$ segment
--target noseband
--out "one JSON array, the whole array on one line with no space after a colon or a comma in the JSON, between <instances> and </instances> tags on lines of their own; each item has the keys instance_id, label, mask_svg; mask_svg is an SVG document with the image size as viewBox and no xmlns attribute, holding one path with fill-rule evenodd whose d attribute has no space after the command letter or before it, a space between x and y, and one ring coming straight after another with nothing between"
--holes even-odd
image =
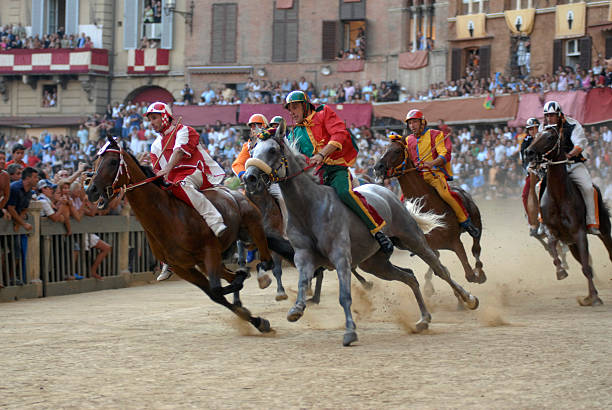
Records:
<instances>
[{"instance_id":1,"label":"noseband","mask_svg":"<svg viewBox=\"0 0 612 410\"><path fill-rule=\"evenodd\" d=\"M280 159L280 163L277 168L273 168L263 161L257 158L249 158L245 164L245 168L252 166L256 167L269 177L267 181L263 181L266 186L275 183L286 181L291 179L314 167L314 164L310 164L296 173L289 175L289 170L287 157L283 154ZM280 175L282 170L282 176Z\"/></svg>"},{"instance_id":2,"label":"noseband","mask_svg":"<svg viewBox=\"0 0 612 410\"><path fill-rule=\"evenodd\" d=\"M387 170L386 175L387 178L391 178L400 176L405 175L411 172L417 171L417 168L415 166L409 167L407 159L409 158L408 153L408 147L404 144L401 145L404 147L403 151L404 157L402 162L397 166L393 168Z\"/></svg>"}]
</instances>

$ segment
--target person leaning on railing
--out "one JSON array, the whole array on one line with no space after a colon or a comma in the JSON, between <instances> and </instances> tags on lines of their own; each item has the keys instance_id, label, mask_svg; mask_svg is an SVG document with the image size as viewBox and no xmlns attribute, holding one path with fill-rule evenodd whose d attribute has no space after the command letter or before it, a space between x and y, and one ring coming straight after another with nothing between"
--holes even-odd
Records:
<instances>
[{"instance_id":1,"label":"person leaning on railing","mask_svg":"<svg viewBox=\"0 0 612 410\"><path fill-rule=\"evenodd\" d=\"M63 223L66 229L66 236L71 235L72 233L70 222L70 210L69 205L65 199L60 200L57 204L53 203L52 199L54 196L54 191L58 186L47 179L44 179L39 181L37 185L39 194L36 198L42 205L41 217L45 217L54 222Z\"/></svg>"}]
</instances>

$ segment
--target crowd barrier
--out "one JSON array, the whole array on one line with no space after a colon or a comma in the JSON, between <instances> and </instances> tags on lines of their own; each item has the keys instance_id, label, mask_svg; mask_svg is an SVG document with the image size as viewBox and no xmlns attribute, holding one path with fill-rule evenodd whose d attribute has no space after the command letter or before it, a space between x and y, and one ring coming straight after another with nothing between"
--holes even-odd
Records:
<instances>
[{"instance_id":1,"label":"crowd barrier","mask_svg":"<svg viewBox=\"0 0 612 410\"><path fill-rule=\"evenodd\" d=\"M129 215L129 208L124 209L123 215L109 216L83 217L81 221L72 221L72 235L67 236L64 225L40 217L41 206L37 201L32 201L29 210L28 222L34 227L29 233L21 228L15 233L12 221L0 220L0 285L0 302L24 298L34 298L125 287L136 281L149 281L153 279L153 270L157 263L150 249L143 229L135 217ZM111 251L103 260L97 273L105 279L99 280L89 277L89 270L99 251L92 247L92 233L113 247Z\"/></svg>"}]
</instances>

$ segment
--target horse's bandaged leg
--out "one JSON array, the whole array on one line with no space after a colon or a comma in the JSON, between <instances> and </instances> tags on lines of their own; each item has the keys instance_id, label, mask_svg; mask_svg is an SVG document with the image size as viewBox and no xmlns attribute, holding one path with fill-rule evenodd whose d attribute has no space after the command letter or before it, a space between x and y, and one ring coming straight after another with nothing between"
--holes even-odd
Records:
<instances>
[{"instance_id":1,"label":"horse's bandaged leg","mask_svg":"<svg viewBox=\"0 0 612 410\"><path fill-rule=\"evenodd\" d=\"M595 208L595 201L594 190L591 178L586 167L583 163L577 163L570 166L569 175L570 179L574 182L581 193L586 207L586 222L587 226L599 226Z\"/></svg>"},{"instance_id":2,"label":"horse's bandaged leg","mask_svg":"<svg viewBox=\"0 0 612 410\"><path fill-rule=\"evenodd\" d=\"M192 206L204 218L206 222L216 235L220 234L226 227L223 222L223 219L221 214L199 189L202 186L203 176L201 171L197 171L187 177L173 188L173 193L182 200Z\"/></svg>"},{"instance_id":3,"label":"horse's bandaged leg","mask_svg":"<svg viewBox=\"0 0 612 410\"><path fill-rule=\"evenodd\" d=\"M287 227L288 213L284 199L282 193L278 184L275 183L270 185L269 189L269 193L277 200L281 213L283 221L283 235L285 235Z\"/></svg>"}]
</instances>

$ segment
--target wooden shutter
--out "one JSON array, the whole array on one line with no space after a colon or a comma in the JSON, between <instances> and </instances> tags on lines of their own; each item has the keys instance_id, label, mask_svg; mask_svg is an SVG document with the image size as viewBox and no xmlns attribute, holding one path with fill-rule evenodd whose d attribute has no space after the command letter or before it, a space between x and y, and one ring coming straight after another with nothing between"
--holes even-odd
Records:
<instances>
[{"instance_id":1,"label":"wooden shutter","mask_svg":"<svg viewBox=\"0 0 612 410\"><path fill-rule=\"evenodd\" d=\"M292 9L276 9L276 3L273 4L274 9L273 14L273 28L272 57L272 61L297 61L298 57L298 12L299 8L297 0L294 0Z\"/></svg>"},{"instance_id":2,"label":"wooden shutter","mask_svg":"<svg viewBox=\"0 0 612 410\"><path fill-rule=\"evenodd\" d=\"M166 49L172 49L173 43L173 22L174 12L169 15L163 11L166 5L166 0L162 0L161 35L161 48Z\"/></svg>"},{"instance_id":3,"label":"wooden shutter","mask_svg":"<svg viewBox=\"0 0 612 410\"><path fill-rule=\"evenodd\" d=\"M605 58L607 59L612 58L612 37L608 36L610 37L606 37L605 42Z\"/></svg>"},{"instance_id":4,"label":"wooden shutter","mask_svg":"<svg viewBox=\"0 0 612 410\"><path fill-rule=\"evenodd\" d=\"M366 17L366 7L365 0L356 1L350 2L346 2L343 0L339 0L339 12L340 20L364 20Z\"/></svg>"},{"instance_id":5,"label":"wooden shutter","mask_svg":"<svg viewBox=\"0 0 612 410\"><path fill-rule=\"evenodd\" d=\"M480 63L479 74L480 78L489 78L490 76L491 45L486 45L488 46L483 46L479 48L479 53Z\"/></svg>"},{"instance_id":6,"label":"wooden shutter","mask_svg":"<svg viewBox=\"0 0 612 410\"><path fill-rule=\"evenodd\" d=\"M339 33L339 28L340 24L336 21L322 21L322 60L331 60L335 59L338 51Z\"/></svg>"},{"instance_id":7,"label":"wooden shutter","mask_svg":"<svg viewBox=\"0 0 612 410\"><path fill-rule=\"evenodd\" d=\"M237 4L233 3L225 4L213 4L212 22L211 61L214 63L231 63L236 61L237 18Z\"/></svg>"},{"instance_id":8,"label":"wooden shutter","mask_svg":"<svg viewBox=\"0 0 612 410\"><path fill-rule=\"evenodd\" d=\"M458 48L453 48L451 55L451 80L454 81L459 80L461 76L462 66L461 67L462 61L462 49Z\"/></svg>"},{"instance_id":9,"label":"wooden shutter","mask_svg":"<svg viewBox=\"0 0 612 410\"><path fill-rule=\"evenodd\" d=\"M46 33L44 22L44 17L45 13L44 6L46 2L45 0L32 0L32 36L39 35L39 37Z\"/></svg>"},{"instance_id":10,"label":"wooden shutter","mask_svg":"<svg viewBox=\"0 0 612 410\"><path fill-rule=\"evenodd\" d=\"M552 72L555 73L559 66L563 65L562 61L563 57L563 41L559 39L560 40L554 40L553 43L553 53Z\"/></svg>"},{"instance_id":11,"label":"wooden shutter","mask_svg":"<svg viewBox=\"0 0 612 410\"><path fill-rule=\"evenodd\" d=\"M580 58L579 60L580 68L587 70L591 68L592 61L591 56L592 40L590 36L587 36L579 39L579 44Z\"/></svg>"},{"instance_id":12,"label":"wooden shutter","mask_svg":"<svg viewBox=\"0 0 612 410\"><path fill-rule=\"evenodd\" d=\"M124 36L123 42L124 44L124 49L134 49L138 48L138 42L139 24L138 20L139 2L132 0L124 0L123 32Z\"/></svg>"},{"instance_id":13,"label":"wooden shutter","mask_svg":"<svg viewBox=\"0 0 612 410\"><path fill-rule=\"evenodd\" d=\"M79 35L79 0L66 0L65 15L65 33L69 35L72 34Z\"/></svg>"}]
</instances>

